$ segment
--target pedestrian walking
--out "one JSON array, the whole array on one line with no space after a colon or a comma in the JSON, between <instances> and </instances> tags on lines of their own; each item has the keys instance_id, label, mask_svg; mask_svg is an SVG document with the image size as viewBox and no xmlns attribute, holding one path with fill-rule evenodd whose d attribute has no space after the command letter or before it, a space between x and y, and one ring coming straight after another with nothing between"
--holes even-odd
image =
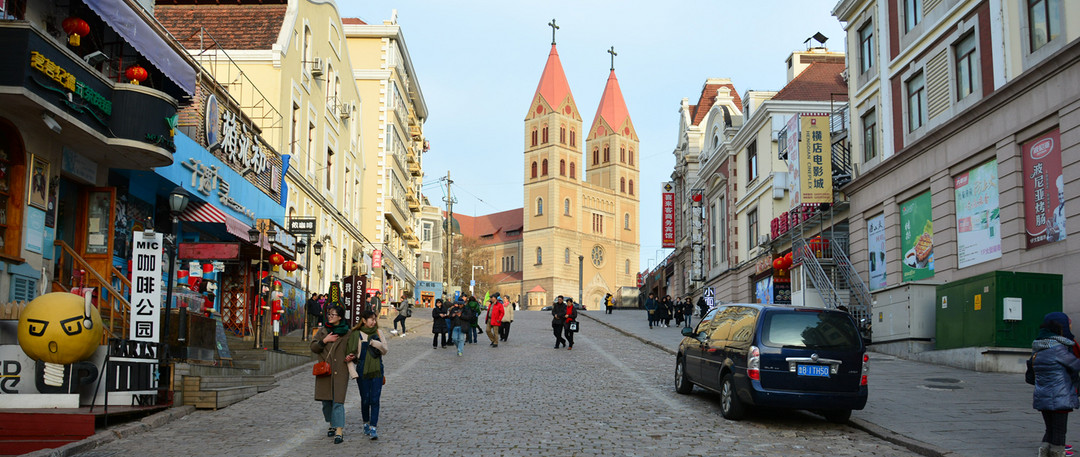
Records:
<instances>
[{"instance_id":1,"label":"pedestrian walking","mask_svg":"<svg viewBox=\"0 0 1080 457\"><path fill-rule=\"evenodd\" d=\"M509 331L514 318L514 308L513 304L503 304L504 311L501 324L499 331L500 340L504 342L508 340Z\"/></svg>"},{"instance_id":2,"label":"pedestrian walking","mask_svg":"<svg viewBox=\"0 0 1080 457\"><path fill-rule=\"evenodd\" d=\"M380 315L382 303L381 292L382 291L376 290L370 299L368 303L368 308L374 312L376 316Z\"/></svg>"},{"instance_id":3,"label":"pedestrian walking","mask_svg":"<svg viewBox=\"0 0 1080 457\"><path fill-rule=\"evenodd\" d=\"M614 306L613 298L612 294L608 293L604 299L606 314L612 314Z\"/></svg>"},{"instance_id":4,"label":"pedestrian walking","mask_svg":"<svg viewBox=\"0 0 1080 457\"><path fill-rule=\"evenodd\" d=\"M468 326L462 329L467 333L466 343L476 344L479 332L479 317L481 313L481 307L479 302L475 296L470 295L467 300L463 314L467 318Z\"/></svg>"},{"instance_id":5,"label":"pedestrian walking","mask_svg":"<svg viewBox=\"0 0 1080 457\"><path fill-rule=\"evenodd\" d=\"M499 331L504 313L504 307L497 297L493 297L489 299L488 308L485 318L485 323L487 327L486 333L491 343L490 347L498 347L499 339Z\"/></svg>"},{"instance_id":6,"label":"pedestrian walking","mask_svg":"<svg viewBox=\"0 0 1080 457\"><path fill-rule=\"evenodd\" d=\"M566 305L566 310L564 326L564 336L568 343L568 350L572 350L574 345L574 334L576 333L578 312L572 298L568 298Z\"/></svg>"},{"instance_id":7,"label":"pedestrian walking","mask_svg":"<svg viewBox=\"0 0 1080 457\"><path fill-rule=\"evenodd\" d=\"M313 331L303 336L306 338L312 336L319 327L322 327L323 323L323 311L318 301L318 293L312 293L305 303L305 308L308 324L308 329Z\"/></svg>"},{"instance_id":8,"label":"pedestrian walking","mask_svg":"<svg viewBox=\"0 0 1080 457\"><path fill-rule=\"evenodd\" d=\"M682 312L683 300L679 298L676 298L671 309L672 315L674 319L677 326L681 326L684 316Z\"/></svg>"},{"instance_id":9,"label":"pedestrian walking","mask_svg":"<svg viewBox=\"0 0 1080 457\"><path fill-rule=\"evenodd\" d=\"M401 325L401 331L399 336L404 337L406 333L405 323L406 319L412 315L412 306L413 308L412 300L407 294L403 294L402 298L395 308L397 312L397 315L393 321L393 329L391 330L391 334L398 334L397 328L399 321Z\"/></svg>"},{"instance_id":10,"label":"pedestrian walking","mask_svg":"<svg viewBox=\"0 0 1080 457\"><path fill-rule=\"evenodd\" d=\"M448 312L451 320L452 331L451 332L452 340L456 346L458 355L460 358L463 354L465 336L469 323L465 318L465 310L468 308L460 301L456 301Z\"/></svg>"},{"instance_id":11,"label":"pedestrian walking","mask_svg":"<svg viewBox=\"0 0 1080 457\"><path fill-rule=\"evenodd\" d=\"M563 328L565 323L567 308L564 297L560 295L557 298L551 310L551 313L553 317L552 322L553 332L556 340L554 349L558 349L562 346L565 346L566 342L563 336Z\"/></svg>"},{"instance_id":12,"label":"pedestrian walking","mask_svg":"<svg viewBox=\"0 0 1080 457\"><path fill-rule=\"evenodd\" d=\"M345 310L339 306L331 306L325 313L326 325L318 331L310 345L311 351L317 355L320 362L327 362L330 366L330 374L315 377L314 399L321 402L324 419L329 425L327 436L334 437L334 444L342 443L345 417L344 405L349 377L346 355L346 347L349 335L349 326L341 321Z\"/></svg>"},{"instance_id":13,"label":"pedestrian walking","mask_svg":"<svg viewBox=\"0 0 1080 457\"><path fill-rule=\"evenodd\" d=\"M441 343L441 347L445 348L447 341L448 326L447 321L448 316L446 304L442 299L437 299L432 310L432 317L433 349L439 348Z\"/></svg>"},{"instance_id":14,"label":"pedestrian walking","mask_svg":"<svg viewBox=\"0 0 1080 457\"><path fill-rule=\"evenodd\" d=\"M656 321L657 312L659 304L655 298L655 293L650 292L644 304L647 314L649 328L652 329L657 320Z\"/></svg>"},{"instance_id":15,"label":"pedestrian walking","mask_svg":"<svg viewBox=\"0 0 1080 457\"><path fill-rule=\"evenodd\" d=\"M1071 321L1064 313L1054 312L1046 315L1032 346L1031 362L1035 377L1035 386L1033 396L1033 408L1040 411L1043 418L1045 429L1039 449L1039 457L1062 457L1066 455L1065 443L1069 412L1080 407L1080 400L1077 396L1078 378L1080 371L1080 360L1073 353L1075 338L1071 330Z\"/></svg>"},{"instance_id":16,"label":"pedestrian walking","mask_svg":"<svg viewBox=\"0 0 1080 457\"><path fill-rule=\"evenodd\" d=\"M696 304L699 310L699 319L704 318L708 311L708 306L703 294L698 300Z\"/></svg>"},{"instance_id":17,"label":"pedestrian walking","mask_svg":"<svg viewBox=\"0 0 1080 457\"><path fill-rule=\"evenodd\" d=\"M684 300L682 306L681 312L683 315L684 327L691 327L693 312L694 314L694 305L690 296L686 296Z\"/></svg>"},{"instance_id":18,"label":"pedestrian walking","mask_svg":"<svg viewBox=\"0 0 1080 457\"><path fill-rule=\"evenodd\" d=\"M379 417L381 393L385 380L383 356L388 353L387 338L378 327L376 315L370 310L360 312L360 321L352 330L346 349L347 353L346 359L351 362L355 360L357 364L356 370L357 374L356 382L361 398L361 410L364 434L369 436L371 440L378 440L376 429Z\"/></svg>"},{"instance_id":19,"label":"pedestrian walking","mask_svg":"<svg viewBox=\"0 0 1080 457\"><path fill-rule=\"evenodd\" d=\"M661 306L661 318L664 327L669 327L674 313L674 305L672 299L670 295L666 295L662 301Z\"/></svg>"}]
</instances>

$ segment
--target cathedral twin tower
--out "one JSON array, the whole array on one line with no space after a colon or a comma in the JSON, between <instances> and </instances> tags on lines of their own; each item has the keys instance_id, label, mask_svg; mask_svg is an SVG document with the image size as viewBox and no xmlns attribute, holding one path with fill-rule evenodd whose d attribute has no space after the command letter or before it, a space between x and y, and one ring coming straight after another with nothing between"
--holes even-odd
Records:
<instances>
[{"instance_id":1,"label":"cathedral twin tower","mask_svg":"<svg viewBox=\"0 0 1080 457\"><path fill-rule=\"evenodd\" d=\"M578 299L580 284L583 304L589 309L603 309L603 298L609 293L629 306L636 305L636 276L639 260L639 165L641 157L639 142L612 65L598 108L589 129L584 132L582 119L566 78L554 41L525 119L524 178L524 206L522 210L521 267L521 302L533 310L548 304L559 295Z\"/></svg>"}]
</instances>

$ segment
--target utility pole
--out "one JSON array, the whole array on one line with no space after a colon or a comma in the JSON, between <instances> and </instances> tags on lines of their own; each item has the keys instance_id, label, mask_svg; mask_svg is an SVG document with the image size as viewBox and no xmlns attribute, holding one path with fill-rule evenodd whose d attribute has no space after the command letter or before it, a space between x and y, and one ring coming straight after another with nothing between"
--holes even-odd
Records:
<instances>
[{"instance_id":1,"label":"utility pole","mask_svg":"<svg viewBox=\"0 0 1080 457\"><path fill-rule=\"evenodd\" d=\"M444 273L446 288L451 287L452 275L452 247L453 225L453 204L457 200L452 197L451 190L451 185L453 182L450 178L450 171L448 170L446 178L446 183L447 189L444 201L447 205L447 220L446 224L447 228L446 259L444 267Z\"/></svg>"}]
</instances>

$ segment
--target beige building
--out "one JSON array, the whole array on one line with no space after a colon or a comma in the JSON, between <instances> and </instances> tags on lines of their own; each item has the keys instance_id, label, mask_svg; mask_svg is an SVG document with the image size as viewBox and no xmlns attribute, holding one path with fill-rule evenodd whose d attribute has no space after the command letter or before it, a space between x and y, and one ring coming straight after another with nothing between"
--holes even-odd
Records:
<instances>
[{"instance_id":1,"label":"beige building","mask_svg":"<svg viewBox=\"0 0 1080 457\"><path fill-rule=\"evenodd\" d=\"M381 289L386 297L400 298L404 292L413 295L418 279L418 265L421 271L425 260L421 259L420 218L423 196L420 190L423 177L422 156L428 149L423 133L423 124L428 116L427 108L402 31L393 11L392 18L380 24L367 24L358 19L346 19L343 32L351 60L351 73L361 101L357 106L360 119L358 127L362 135L358 142L359 167L353 177L355 189L350 202L361 215L359 227L364 234L368 234L381 256L381 264L370 270L370 288ZM371 257L372 251L365 251L365 257Z\"/></svg>"}]
</instances>

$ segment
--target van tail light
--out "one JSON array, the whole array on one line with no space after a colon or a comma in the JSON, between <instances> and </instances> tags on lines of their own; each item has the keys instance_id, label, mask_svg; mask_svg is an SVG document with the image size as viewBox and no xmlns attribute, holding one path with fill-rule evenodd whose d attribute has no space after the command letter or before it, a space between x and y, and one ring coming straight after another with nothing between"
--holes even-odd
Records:
<instances>
[{"instance_id":1,"label":"van tail light","mask_svg":"<svg viewBox=\"0 0 1080 457\"><path fill-rule=\"evenodd\" d=\"M751 346L749 350L749 355L747 365L747 374L750 379L760 381L760 350L755 346Z\"/></svg>"},{"instance_id":2,"label":"van tail light","mask_svg":"<svg viewBox=\"0 0 1080 457\"><path fill-rule=\"evenodd\" d=\"M868 384L867 375L869 368L868 362L869 358L867 354L864 354L862 364L861 375L861 379L860 386L867 386Z\"/></svg>"}]
</instances>

